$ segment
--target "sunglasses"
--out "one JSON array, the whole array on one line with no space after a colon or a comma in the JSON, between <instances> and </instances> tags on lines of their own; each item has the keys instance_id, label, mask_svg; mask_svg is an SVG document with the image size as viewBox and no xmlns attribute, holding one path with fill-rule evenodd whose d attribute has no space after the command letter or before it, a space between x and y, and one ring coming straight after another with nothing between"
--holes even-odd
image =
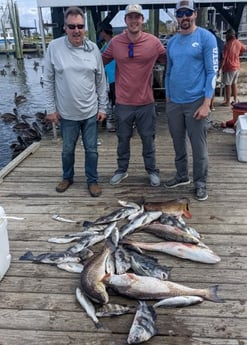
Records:
<instances>
[{"instance_id":1,"label":"sunglasses","mask_svg":"<svg viewBox=\"0 0 247 345\"><path fill-rule=\"evenodd\" d=\"M176 12L176 16L179 18L181 18L185 15L187 17L191 17L193 15L194 11L190 9L185 9L187 10L179 10Z\"/></svg>"},{"instance_id":2,"label":"sunglasses","mask_svg":"<svg viewBox=\"0 0 247 345\"><path fill-rule=\"evenodd\" d=\"M130 42L132 43L129 43L128 48L129 49L128 52L128 56L129 58L133 58L134 56L134 43Z\"/></svg>"},{"instance_id":3,"label":"sunglasses","mask_svg":"<svg viewBox=\"0 0 247 345\"><path fill-rule=\"evenodd\" d=\"M83 24L77 24L79 25L71 24L67 24L67 27L71 30L75 30L77 27L80 31L81 30L85 28L85 25Z\"/></svg>"}]
</instances>

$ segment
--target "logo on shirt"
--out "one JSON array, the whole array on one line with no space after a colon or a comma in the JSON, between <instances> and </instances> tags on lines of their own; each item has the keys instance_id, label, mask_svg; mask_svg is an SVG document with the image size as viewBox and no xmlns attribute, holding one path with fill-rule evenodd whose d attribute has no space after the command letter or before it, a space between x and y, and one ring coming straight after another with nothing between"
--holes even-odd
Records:
<instances>
[{"instance_id":1,"label":"logo on shirt","mask_svg":"<svg viewBox=\"0 0 247 345\"><path fill-rule=\"evenodd\" d=\"M196 47L195 48L199 46L199 43L197 42L193 42L192 45L192 47Z\"/></svg>"}]
</instances>

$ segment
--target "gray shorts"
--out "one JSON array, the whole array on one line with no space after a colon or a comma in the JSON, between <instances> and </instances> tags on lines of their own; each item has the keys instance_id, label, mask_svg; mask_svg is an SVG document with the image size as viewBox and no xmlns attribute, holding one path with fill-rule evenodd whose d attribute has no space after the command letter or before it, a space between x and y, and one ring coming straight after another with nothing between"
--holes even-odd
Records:
<instances>
[{"instance_id":1,"label":"gray shorts","mask_svg":"<svg viewBox=\"0 0 247 345\"><path fill-rule=\"evenodd\" d=\"M234 71L228 72L223 72L223 76L222 80L223 84L228 85L236 84L238 80L238 78L240 71L238 70Z\"/></svg>"}]
</instances>

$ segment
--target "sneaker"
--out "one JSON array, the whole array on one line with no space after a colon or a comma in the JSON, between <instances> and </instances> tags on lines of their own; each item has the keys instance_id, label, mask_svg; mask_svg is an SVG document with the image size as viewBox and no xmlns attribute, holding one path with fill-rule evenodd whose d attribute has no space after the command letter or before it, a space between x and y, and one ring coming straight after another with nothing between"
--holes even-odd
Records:
<instances>
[{"instance_id":1,"label":"sneaker","mask_svg":"<svg viewBox=\"0 0 247 345\"><path fill-rule=\"evenodd\" d=\"M69 187L72 183L73 185L73 180L64 180L62 181L57 185L56 190L57 192L62 193L66 191Z\"/></svg>"},{"instance_id":2,"label":"sneaker","mask_svg":"<svg viewBox=\"0 0 247 345\"><path fill-rule=\"evenodd\" d=\"M196 199L199 201L203 201L207 199L208 197L208 196L207 192L206 187L198 187L200 188L196 188L195 192L196 196Z\"/></svg>"},{"instance_id":3,"label":"sneaker","mask_svg":"<svg viewBox=\"0 0 247 345\"><path fill-rule=\"evenodd\" d=\"M149 176L151 186L157 187L155 186L160 186L160 178L158 174L156 173L150 173Z\"/></svg>"},{"instance_id":4,"label":"sneaker","mask_svg":"<svg viewBox=\"0 0 247 345\"><path fill-rule=\"evenodd\" d=\"M92 197L98 197L102 194L102 190L101 189L97 183L93 183L89 185L88 188L89 192Z\"/></svg>"},{"instance_id":5,"label":"sneaker","mask_svg":"<svg viewBox=\"0 0 247 345\"><path fill-rule=\"evenodd\" d=\"M111 178L110 183L111 185L115 185L118 184L124 179L128 177L128 173L126 172L122 173L118 173L114 174L115 175Z\"/></svg>"},{"instance_id":6,"label":"sneaker","mask_svg":"<svg viewBox=\"0 0 247 345\"><path fill-rule=\"evenodd\" d=\"M171 178L171 179L166 181L164 184L165 187L168 188L176 188L174 187L185 185L190 184L190 180L188 179L184 179L178 180L175 178Z\"/></svg>"}]
</instances>

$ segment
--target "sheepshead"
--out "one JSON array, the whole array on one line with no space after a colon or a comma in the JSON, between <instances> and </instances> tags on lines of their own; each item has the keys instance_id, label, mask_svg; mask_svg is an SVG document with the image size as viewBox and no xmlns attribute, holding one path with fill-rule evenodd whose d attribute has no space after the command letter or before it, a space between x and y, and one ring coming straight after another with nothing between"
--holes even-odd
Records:
<instances>
[{"instance_id":1,"label":"sheepshead","mask_svg":"<svg viewBox=\"0 0 247 345\"><path fill-rule=\"evenodd\" d=\"M82 222L73 220L65 218L64 218L56 214L55 213L52 217L52 219L60 222L73 223L79 224Z\"/></svg>"},{"instance_id":2,"label":"sheepshead","mask_svg":"<svg viewBox=\"0 0 247 345\"><path fill-rule=\"evenodd\" d=\"M116 227L117 222L115 221L107 225L105 229L104 228L104 233L105 239L106 239L111 236L111 235L113 231Z\"/></svg>"},{"instance_id":3,"label":"sheepshead","mask_svg":"<svg viewBox=\"0 0 247 345\"><path fill-rule=\"evenodd\" d=\"M19 260L28 260L32 261L36 263L41 263L57 265L57 264L67 262L80 262L80 258L74 254L73 253L63 252L57 252L43 253L36 256L34 256L32 252L30 251L29 251L19 258Z\"/></svg>"},{"instance_id":4,"label":"sheepshead","mask_svg":"<svg viewBox=\"0 0 247 345\"><path fill-rule=\"evenodd\" d=\"M96 315L95 308L93 304L90 300L82 291L78 286L76 289L76 296L77 300L85 311L86 311L87 315L92 319L96 327L97 328L98 328L102 327Z\"/></svg>"},{"instance_id":5,"label":"sheepshead","mask_svg":"<svg viewBox=\"0 0 247 345\"><path fill-rule=\"evenodd\" d=\"M184 216L189 219L193 216L189 210L189 204L190 202L188 198L182 197L184 198L180 198L172 200L160 202L146 202L144 203L144 207L145 211L162 211L162 213L165 213L176 216Z\"/></svg>"},{"instance_id":6,"label":"sheepshead","mask_svg":"<svg viewBox=\"0 0 247 345\"><path fill-rule=\"evenodd\" d=\"M129 218L126 218L130 221L142 214L144 211L144 207L142 204L139 210L138 210L134 213L127 217Z\"/></svg>"},{"instance_id":7,"label":"sheepshead","mask_svg":"<svg viewBox=\"0 0 247 345\"><path fill-rule=\"evenodd\" d=\"M84 221L83 224L83 231L104 231L107 225L108 224L97 224L97 225L92 222L88 221Z\"/></svg>"},{"instance_id":8,"label":"sheepshead","mask_svg":"<svg viewBox=\"0 0 247 345\"><path fill-rule=\"evenodd\" d=\"M119 241L120 237L119 236L119 230L116 226L112 231L111 236L111 240L112 242L115 246L117 248Z\"/></svg>"},{"instance_id":9,"label":"sheepshead","mask_svg":"<svg viewBox=\"0 0 247 345\"><path fill-rule=\"evenodd\" d=\"M204 299L202 297L198 296L174 296L176 297L172 297L161 300L153 305L154 308L160 307L171 307L176 308L185 307L197 304L202 303Z\"/></svg>"},{"instance_id":10,"label":"sheepshead","mask_svg":"<svg viewBox=\"0 0 247 345\"><path fill-rule=\"evenodd\" d=\"M111 254L107 257L106 261L106 265L105 269L106 273L115 273L116 269L115 271L115 260L113 256L113 254Z\"/></svg>"},{"instance_id":11,"label":"sheepshead","mask_svg":"<svg viewBox=\"0 0 247 345\"><path fill-rule=\"evenodd\" d=\"M58 264L57 263L57 267L68 272L75 273L81 273L84 267L81 263L73 262L67 262Z\"/></svg>"},{"instance_id":12,"label":"sheepshead","mask_svg":"<svg viewBox=\"0 0 247 345\"><path fill-rule=\"evenodd\" d=\"M134 207L136 210L137 211L131 214L127 217L129 221L131 220L140 214L144 212L144 208L142 204L141 206L136 203L128 201L118 200L118 202L121 206L128 207Z\"/></svg>"},{"instance_id":13,"label":"sheepshead","mask_svg":"<svg viewBox=\"0 0 247 345\"><path fill-rule=\"evenodd\" d=\"M186 232L199 239L200 237L200 235L194 228L187 226L182 217L177 217L173 215L170 215L166 213L163 213L160 218L159 221L160 223L169 225L177 227L182 230Z\"/></svg>"},{"instance_id":14,"label":"sheepshead","mask_svg":"<svg viewBox=\"0 0 247 345\"><path fill-rule=\"evenodd\" d=\"M52 237L47 240L50 243L65 244L80 240L82 238L78 236L73 236L75 237Z\"/></svg>"},{"instance_id":15,"label":"sheepshead","mask_svg":"<svg viewBox=\"0 0 247 345\"><path fill-rule=\"evenodd\" d=\"M134 307L124 306L123 305L107 303L107 304L104 305L97 309L96 314L97 317L108 317L122 315L130 312Z\"/></svg>"},{"instance_id":16,"label":"sheepshead","mask_svg":"<svg viewBox=\"0 0 247 345\"><path fill-rule=\"evenodd\" d=\"M104 284L101 280L104 276L106 271L106 260L113 250L109 241L107 241L102 252L95 254L85 263L83 271L81 273L81 285L84 291L89 298L98 303L104 304L108 303L109 297Z\"/></svg>"},{"instance_id":17,"label":"sheepshead","mask_svg":"<svg viewBox=\"0 0 247 345\"><path fill-rule=\"evenodd\" d=\"M126 207L132 207L136 209L137 210L138 210L142 207L141 206L134 202L124 201L122 200L118 200L118 202L121 206Z\"/></svg>"},{"instance_id":18,"label":"sheepshead","mask_svg":"<svg viewBox=\"0 0 247 345\"><path fill-rule=\"evenodd\" d=\"M101 241L105 240L105 238L104 234L99 234L97 233L96 235L92 233L91 233L81 239L79 242L72 246L68 248L67 249L68 252L73 253L77 253L84 249L85 248L92 246L97 243L101 242Z\"/></svg>"},{"instance_id":19,"label":"sheepshead","mask_svg":"<svg viewBox=\"0 0 247 345\"><path fill-rule=\"evenodd\" d=\"M179 296L189 296L187 295L199 296L207 300L220 303L224 301L217 296L218 285L210 286L209 288L201 289L191 288L187 286L169 281L163 281L153 277L141 276L130 273L126 273L121 275L110 274L106 274L102 280L104 283L123 295L133 298L145 300L150 299L162 299L170 297Z\"/></svg>"},{"instance_id":20,"label":"sheepshead","mask_svg":"<svg viewBox=\"0 0 247 345\"><path fill-rule=\"evenodd\" d=\"M79 256L81 260L82 261L86 260L93 256L94 254L92 250L88 248L84 248L79 252L78 251L77 256Z\"/></svg>"},{"instance_id":21,"label":"sheepshead","mask_svg":"<svg viewBox=\"0 0 247 345\"><path fill-rule=\"evenodd\" d=\"M149 224L153 221L158 219L161 216L162 212L160 211L151 211L149 212L145 212L140 214L133 219L128 223L123 225L119 230L120 235L120 239L121 239L128 234L129 234L133 233L136 229L142 226Z\"/></svg>"},{"instance_id":22,"label":"sheepshead","mask_svg":"<svg viewBox=\"0 0 247 345\"><path fill-rule=\"evenodd\" d=\"M63 244L70 243L76 241L78 241L88 236L97 235L100 233L96 232L96 231L92 233L91 231L83 231L85 232L77 233L77 235L71 236L66 235L64 236L58 237L54 237L48 238L48 242L50 243L54 243Z\"/></svg>"},{"instance_id":23,"label":"sheepshead","mask_svg":"<svg viewBox=\"0 0 247 345\"><path fill-rule=\"evenodd\" d=\"M129 253L126 251L122 245L119 245L116 249L114 253L115 261L116 274L121 274L127 272L131 267L131 261Z\"/></svg>"},{"instance_id":24,"label":"sheepshead","mask_svg":"<svg viewBox=\"0 0 247 345\"><path fill-rule=\"evenodd\" d=\"M158 333L158 330L155 323L157 318L156 313L153 307L149 305L144 301L139 301L139 305L136 312L132 325L129 332L128 338L127 340L128 344L138 344L149 340L150 338Z\"/></svg>"},{"instance_id":25,"label":"sheepshead","mask_svg":"<svg viewBox=\"0 0 247 345\"><path fill-rule=\"evenodd\" d=\"M168 279L171 268L164 266L159 265L157 262L150 257L146 255L141 255L133 251L130 257L131 259L131 267L135 274L138 274L144 276L150 276L155 277L162 280L166 280Z\"/></svg>"},{"instance_id":26,"label":"sheepshead","mask_svg":"<svg viewBox=\"0 0 247 345\"><path fill-rule=\"evenodd\" d=\"M102 224L106 224L123 219L127 218L131 214L136 212L136 208L132 207L123 207L116 210L115 210L109 214L101 217L97 219L92 223L95 225Z\"/></svg>"},{"instance_id":27,"label":"sheepshead","mask_svg":"<svg viewBox=\"0 0 247 345\"><path fill-rule=\"evenodd\" d=\"M193 261L209 264L213 264L217 263L221 261L220 257L216 254L209 248L206 246L197 245L189 243L174 242L170 241L164 242L157 242L153 243L139 242L125 239L120 242L130 244L139 248L147 250L161 252L178 257L183 259L187 259Z\"/></svg>"},{"instance_id":28,"label":"sheepshead","mask_svg":"<svg viewBox=\"0 0 247 345\"><path fill-rule=\"evenodd\" d=\"M199 242L198 238L197 238L186 232L174 226L169 225L160 223L156 222L142 227L141 230L142 231L150 233L160 238L162 238L168 241L174 241L181 242L198 244Z\"/></svg>"}]
</instances>

